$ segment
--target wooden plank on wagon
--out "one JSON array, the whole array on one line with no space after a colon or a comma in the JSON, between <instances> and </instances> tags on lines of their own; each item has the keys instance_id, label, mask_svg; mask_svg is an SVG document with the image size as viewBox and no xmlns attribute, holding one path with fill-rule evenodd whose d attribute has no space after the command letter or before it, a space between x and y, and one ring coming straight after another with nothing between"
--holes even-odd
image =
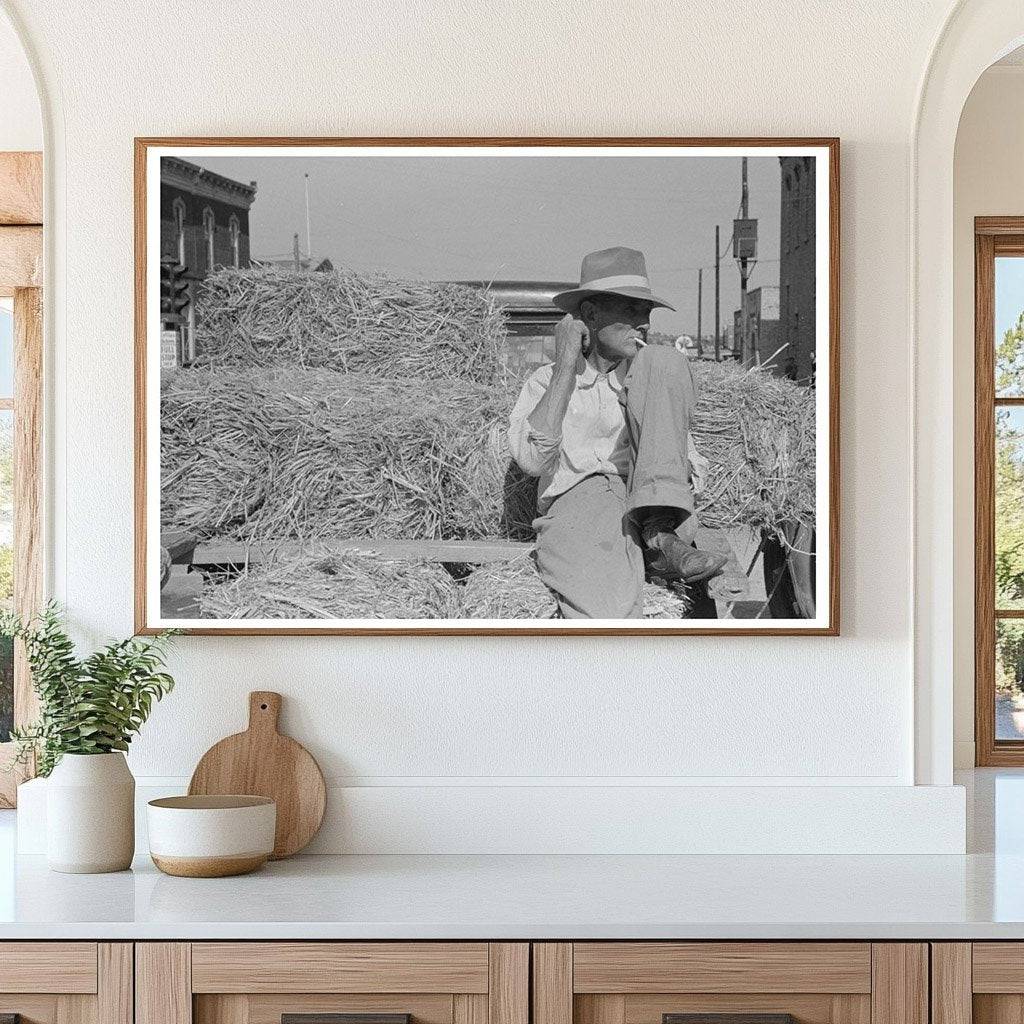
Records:
<instances>
[{"instance_id":1,"label":"wooden plank on wagon","mask_svg":"<svg viewBox=\"0 0 1024 1024\"><path fill-rule=\"evenodd\" d=\"M43 219L43 189L42 152L10 151L0 153L0 224L15 225L40 225Z\"/></svg>"},{"instance_id":2,"label":"wooden plank on wagon","mask_svg":"<svg viewBox=\"0 0 1024 1024\"><path fill-rule=\"evenodd\" d=\"M352 539L351 540L307 542L295 541L249 545L241 542L211 540L196 546L191 563L193 567L237 566L303 554L315 558L359 552L372 552L391 560L421 560L435 562L480 564L513 560L530 552L532 543L496 539L483 541L393 540Z\"/></svg>"}]
</instances>

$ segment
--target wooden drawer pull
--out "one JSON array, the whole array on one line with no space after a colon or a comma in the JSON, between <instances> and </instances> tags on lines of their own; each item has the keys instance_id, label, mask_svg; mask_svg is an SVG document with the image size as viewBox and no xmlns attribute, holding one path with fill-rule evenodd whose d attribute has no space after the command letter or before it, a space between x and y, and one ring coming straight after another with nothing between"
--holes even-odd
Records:
<instances>
[{"instance_id":1,"label":"wooden drawer pull","mask_svg":"<svg viewBox=\"0 0 1024 1024\"><path fill-rule=\"evenodd\" d=\"M792 1014L786 1013L663 1013L662 1024L798 1024Z\"/></svg>"},{"instance_id":2,"label":"wooden drawer pull","mask_svg":"<svg viewBox=\"0 0 1024 1024\"><path fill-rule=\"evenodd\" d=\"M281 1015L281 1024L411 1024L412 1015L407 1013L286 1013ZM8 1023L0 1020L0 1024Z\"/></svg>"}]
</instances>

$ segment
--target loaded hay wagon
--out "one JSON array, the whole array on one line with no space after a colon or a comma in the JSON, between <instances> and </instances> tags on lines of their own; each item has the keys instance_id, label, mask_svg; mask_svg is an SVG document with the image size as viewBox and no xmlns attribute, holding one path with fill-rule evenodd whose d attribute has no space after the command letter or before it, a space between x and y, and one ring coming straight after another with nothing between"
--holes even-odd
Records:
<instances>
[{"instance_id":1,"label":"loaded hay wagon","mask_svg":"<svg viewBox=\"0 0 1024 1024\"><path fill-rule=\"evenodd\" d=\"M537 488L509 458L504 424L524 378L553 355L553 326L562 315L550 301L563 282L423 282L339 270L317 273L256 267L219 270L208 278L200 295L196 361L164 377L161 396L161 531L169 565L161 597L165 618L549 618L556 607L529 561ZM709 486L698 498L698 546L728 554L725 574L682 596L651 583L646 592L648 617L808 618L814 615L814 393L762 370L700 362L694 364L700 395L692 426L696 447L711 462Z\"/></svg>"}]
</instances>

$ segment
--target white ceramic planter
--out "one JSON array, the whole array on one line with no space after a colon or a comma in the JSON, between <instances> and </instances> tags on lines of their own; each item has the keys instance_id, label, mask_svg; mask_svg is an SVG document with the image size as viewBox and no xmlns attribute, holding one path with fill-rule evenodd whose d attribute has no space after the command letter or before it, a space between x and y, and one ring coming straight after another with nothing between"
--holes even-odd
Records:
<instances>
[{"instance_id":1,"label":"white ceramic planter","mask_svg":"<svg viewBox=\"0 0 1024 1024\"><path fill-rule=\"evenodd\" d=\"M125 870L130 866L134 853L134 803L135 781L121 752L91 755L65 754L47 780L47 862L51 870L70 873L98 873Z\"/></svg>"}]
</instances>

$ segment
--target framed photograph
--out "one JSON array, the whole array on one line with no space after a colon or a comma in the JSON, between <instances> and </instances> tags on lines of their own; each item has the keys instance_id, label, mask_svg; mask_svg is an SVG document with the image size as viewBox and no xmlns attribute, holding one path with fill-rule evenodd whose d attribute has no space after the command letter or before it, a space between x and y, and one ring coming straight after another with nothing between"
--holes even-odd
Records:
<instances>
[{"instance_id":1,"label":"framed photograph","mask_svg":"<svg viewBox=\"0 0 1024 1024\"><path fill-rule=\"evenodd\" d=\"M175 627L201 633L474 634L836 634L839 628L838 405L839 142L835 139L368 139L136 139L136 619L140 633Z\"/></svg>"}]
</instances>

